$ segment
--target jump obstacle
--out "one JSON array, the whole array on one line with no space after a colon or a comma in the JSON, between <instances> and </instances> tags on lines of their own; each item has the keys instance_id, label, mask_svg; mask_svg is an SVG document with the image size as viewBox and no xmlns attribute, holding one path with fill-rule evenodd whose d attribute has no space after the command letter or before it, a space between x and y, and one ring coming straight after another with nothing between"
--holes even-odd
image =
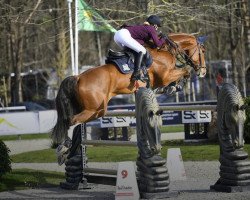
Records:
<instances>
[{"instance_id":1,"label":"jump obstacle","mask_svg":"<svg viewBox=\"0 0 250 200\"><path fill-rule=\"evenodd\" d=\"M160 132L161 110L177 110L181 111L186 110L217 110L218 114L217 126L219 127L220 156L219 160L221 164L220 171L220 178L215 184L211 186L212 190L228 192L243 191L250 191L250 162L248 159L248 155L243 149L243 132L242 127L245 117L245 107L241 96L238 90L234 85L227 83L223 85L219 94L217 106L213 105L191 105L179 107L177 106L171 106L159 107L152 91L145 88L140 88L136 95L136 111L115 111L106 113L109 116L132 116L136 115L137 133L137 142L121 141L112 141L90 140L86 140L86 125L83 124L76 126L73 132L72 145L67 157L66 166L66 182L60 184L63 189L78 189L81 187L86 187L88 182L112 185L116 185L116 178L117 170L90 168L87 167L86 145L92 145L96 146L100 145L111 146L138 146L139 151L136 163L137 167L137 179L140 193L142 198L160 198L172 196L169 190L169 176L168 171L165 165L166 161L160 156ZM228 130L239 130L234 133ZM237 123L239 121L242 123Z\"/></svg>"}]
</instances>

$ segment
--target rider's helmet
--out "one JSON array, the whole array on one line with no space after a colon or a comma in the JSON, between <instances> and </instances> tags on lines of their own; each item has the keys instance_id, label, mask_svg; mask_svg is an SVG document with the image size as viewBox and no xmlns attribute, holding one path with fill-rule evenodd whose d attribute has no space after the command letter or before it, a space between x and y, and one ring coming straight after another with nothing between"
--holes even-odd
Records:
<instances>
[{"instance_id":1,"label":"rider's helmet","mask_svg":"<svg viewBox=\"0 0 250 200\"><path fill-rule=\"evenodd\" d=\"M152 15L147 18L147 22L151 25L158 25L156 26L161 27L161 19L156 15Z\"/></svg>"}]
</instances>

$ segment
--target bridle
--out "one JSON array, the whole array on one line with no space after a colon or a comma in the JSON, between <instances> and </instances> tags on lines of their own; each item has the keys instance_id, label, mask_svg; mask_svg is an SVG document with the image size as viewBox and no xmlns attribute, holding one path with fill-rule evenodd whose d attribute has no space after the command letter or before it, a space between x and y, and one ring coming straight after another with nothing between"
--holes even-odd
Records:
<instances>
[{"instance_id":1,"label":"bridle","mask_svg":"<svg viewBox=\"0 0 250 200\"><path fill-rule=\"evenodd\" d=\"M206 66L202 66L201 53L202 49L201 51L201 46L202 46L204 45L196 40L197 43L196 48L191 56L187 55L187 53L181 49L180 50L177 45L177 53L182 59L183 60L180 60L177 58L179 62L183 63L182 64L181 67L183 66L190 65L195 71L199 71L200 69L205 68L206 70ZM196 52L198 49L199 59L199 63L197 64L194 63L192 59L192 58ZM184 60L185 62L182 61Z\"/></svg>"}]
</instances>

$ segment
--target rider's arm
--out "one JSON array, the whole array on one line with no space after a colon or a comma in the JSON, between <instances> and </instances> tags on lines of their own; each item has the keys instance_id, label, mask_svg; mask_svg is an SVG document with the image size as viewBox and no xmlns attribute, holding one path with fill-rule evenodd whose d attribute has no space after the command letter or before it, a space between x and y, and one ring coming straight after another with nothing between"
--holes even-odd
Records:
<instances>
[{"instance_id":1,"label":"rider's arm","mask_svg":"<svg viewBox=\"0 0 250 200\"><path fill-rule=\"evenodd\" d=\"M157 47L161 47L165 42L165 39L164 38L160 38L159 40L158 34L154 27L152 26L148 26L149 34L152 39L154 43Z\"/></svg>"}]
</instances>

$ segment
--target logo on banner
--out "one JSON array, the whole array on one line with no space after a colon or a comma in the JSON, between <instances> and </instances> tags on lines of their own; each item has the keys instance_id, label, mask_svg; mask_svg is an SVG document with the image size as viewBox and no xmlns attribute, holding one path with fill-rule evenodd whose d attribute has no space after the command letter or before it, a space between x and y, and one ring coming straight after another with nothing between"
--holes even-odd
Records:
<instances>
[{"instance_id":1,"label":"logo on banner","mask_svg":"<svg viewBox=\"0 0 250 200\"><path fill-rule=\"evenodd\" d=\"M202 123L211 122L211 111L209 110L202 110L200 111L182 111L182 123Z\"/></svg>"},{"instance_id":2,"label":"logo on banner","mask_svg":"<svg viewBox=\"0 0 250 200\"><path fill-rule=\"evenodd\" d=\"M130 117L102 117L101 120L101 128L119 127L128 127L130 123Z\"/></svg>"}]
</instances>

